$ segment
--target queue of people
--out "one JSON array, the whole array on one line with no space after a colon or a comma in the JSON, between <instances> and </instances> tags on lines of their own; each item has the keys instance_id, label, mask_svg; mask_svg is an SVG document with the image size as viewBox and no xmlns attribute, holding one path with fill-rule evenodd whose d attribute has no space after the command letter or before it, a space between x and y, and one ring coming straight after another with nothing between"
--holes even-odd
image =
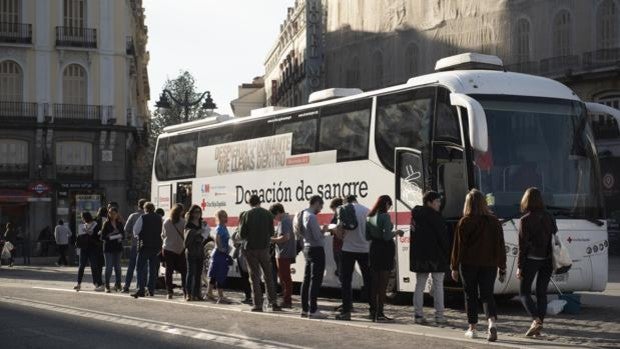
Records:
<instances>
[{"instance_id":1,"label":"queue of people","mask_svg":"<svg viewBox=\"0 0 620 349\"><path fill-rule=\"evenodd\" d=\"M357 262L363 278L363 295L369 302L369 318L376 323L394 321L383 312L388 284L395 259L395 239L405 233L395 228L389 213L393 203L389 196L381 195L371 209L359 204L355 196L332 200L330 207L335 214L330 224L321 226L318 217L325 204L321 196L310 197L308 208L291 216L282 204L274 204L268 210L261 207L260 197L253 195L249 201L250 209L240 214L238 228L231 237L228 228L228 215L223 209L216 213L217 226L207 274L207 298L225 304L232 303L224 294L229 267L237 260L244 281L251 281L243 288L246 295L245 303L251 305L251 312L264 311L263 286L267 293L267 308L276 311L293 307L291 267L302 250L305 266L301 295L301 316L320 320L329 316L319 309L317 301L325 270L325 235L334 235L334 244L341 244L334 252L342 295L342 302L336 320L351 321L352 301L352 276ZM204 245L210 239L210 228L204 223L202 210L197 204L188 209L183 219L184 206L176 204L165 221L155 211L155 205L140 199L137 210L124 225L116 207L112 206L94 218L87 211L82 215L83 223L79 228L77 244L81 251L76 290L80 290L85 267L90 264L96 290L112 291L109 286L112 270L116 273L115 291L130 292L134 265L138 276L137 291L131 295L136 298L154 295L160 260L164 260L166 267L165 283L168 299L173 298L172 274L176 270L181 276L184 299L188 301L204 300L202 292L202 274L206 256ZM420 324L428 324L423 308L423 294L430 277L431 293L434 300L435 324L445 324L444 307L444 281L447 272L455 282L462 282L468 325L465 336L472 339L478 336L478 303L482 303L488 327L487 341L496 341L498 315L493 293L495 281L506 282L506 256L502 224L489 208L483 193L475 189L466 195L461 218L456 225L452 240L441 211L441 195L432 191L423 194L423 205L413 207L410 230L410 268L416 275L414 298L414 322ZM531 187L525 193L521 202L522 221L519 230L519 247L517 276L520 280L520 297L532 321L526 336L540 336L547 307L546 292L552 272L552 239L557 230L553 217L547 212L540 191ZM132 235L129 267L123 288L121 288L120 253L125 234ZM278 303L269 244L275 244L275 264L283 295L282 302ZM98 271L100 252L105 256L105 282ZM531 290L536 279L536 303L531 296ZM231 257L231 244L237 248ZM97 220L105 217L101 226Z\"/></svg>"}]
</instances>

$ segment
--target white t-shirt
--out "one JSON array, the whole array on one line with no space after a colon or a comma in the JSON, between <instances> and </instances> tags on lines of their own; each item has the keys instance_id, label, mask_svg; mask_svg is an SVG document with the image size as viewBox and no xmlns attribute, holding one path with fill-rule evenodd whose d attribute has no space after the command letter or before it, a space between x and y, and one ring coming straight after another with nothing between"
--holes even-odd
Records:
<instances>
[{"instance_id":1,"label":"white t-shirt","mask_svg":"<svg viewBox=\"0 0 620 349\"><path fill-rule=\"evenodd\" d=\"M366 222L368 214L370 210L366 207L358 203L353 204L355 211L358 224L357 229L349 231L350 230L346 230L343 240L343 244L342 251L357 253L369 253L370 242L366 240L365 233Z\"/></svg>"}]
</instances>

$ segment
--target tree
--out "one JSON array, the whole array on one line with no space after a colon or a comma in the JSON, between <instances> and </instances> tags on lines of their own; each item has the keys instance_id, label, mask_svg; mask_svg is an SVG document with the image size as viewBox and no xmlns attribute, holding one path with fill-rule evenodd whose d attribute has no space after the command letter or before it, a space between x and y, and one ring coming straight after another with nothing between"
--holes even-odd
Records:
<instances>
[{"instance_id":1,"label":"tree","mask_svg":"<svg viewBox=\"0 0 620 349\"><path fill-rule=\"evenodd\" d=\"M201 108L201 102L189 108L189 112L185 116L185 111L183 107L179 106L170 99L171 105L168 109L159 108L154 111L151 123L151 136L155 138L162 133L164 127L178 124L204 118L208 116L208 112ZM186 95L189 101L196 101L202 94L196 91L195 79L189 71L180 71L179 76L172 80L168 79L164 84L163 89L168 89L177 100L184 100Z\"/></svg>"},{"instance_id":2,"label":"tree","mask_svg":"<svg viewBox=\"0 0 620 349\"><path fill-rule=\"evenodd\" d=\"M142 154L137 154L140 161L137 161L133 173L133 184L142 197L147 197L150 190L152 168L157 139L165 127L204 118L209 116L210 112L201 108L201 102L189 108L186 116L184 108L177 105L170 99L170 109L159 108L154 110L148 128L148 146ZM163 89L168 89L177 100L184 100L186 93L190 102L199 99L201 94L196 91L196 83L195 79L189 71L180 71L179 75L173 80L168 79L164 84Z\"/></svg>"}]
</instances>

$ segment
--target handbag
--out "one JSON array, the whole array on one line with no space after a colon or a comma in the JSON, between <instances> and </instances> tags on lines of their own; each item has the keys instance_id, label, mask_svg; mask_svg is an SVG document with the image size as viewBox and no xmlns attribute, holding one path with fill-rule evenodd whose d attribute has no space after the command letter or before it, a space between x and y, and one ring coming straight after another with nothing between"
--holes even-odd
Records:
<instances>
[{"instance_id":1,"label":"handbag","mask_svg":"<svg viewBox=\"0 0 620 349\"><path fill-rule=\"evenodd\" d=\"M552 234L552 263L555 274L561 274L565 273L569 271L572 265L572 260L570 256L567 248L562 243L557 234Z\"/></svg>"}]
</instances>

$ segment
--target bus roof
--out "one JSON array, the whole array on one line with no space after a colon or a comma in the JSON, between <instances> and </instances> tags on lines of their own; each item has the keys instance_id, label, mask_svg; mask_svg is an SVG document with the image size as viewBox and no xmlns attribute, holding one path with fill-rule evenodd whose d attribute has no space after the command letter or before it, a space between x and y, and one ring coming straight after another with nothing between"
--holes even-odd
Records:
<instances>
[{"instance_id":1,"label":"bus roof","mask_svg":"<svg viewBox=\"0 0 620 349\"><path fill-rule=\"evenodd\" d=\"M430 85L439 85L447 88L452 92L470 95L477 94L509 95L543 97L580 101L579 97L569 88L561 83L544 77L504 71L482 70L454 70L433 73L412 78L403 84L366 92L360 94L313 103L290 108L286 108L254 116L240 117L228 119L215 120L211 118L165 128L162 135L190 130L213 128L283 115L301 112L305 110L343 102L356 100L412 88Z\"/></svg>"}]
</instances>

